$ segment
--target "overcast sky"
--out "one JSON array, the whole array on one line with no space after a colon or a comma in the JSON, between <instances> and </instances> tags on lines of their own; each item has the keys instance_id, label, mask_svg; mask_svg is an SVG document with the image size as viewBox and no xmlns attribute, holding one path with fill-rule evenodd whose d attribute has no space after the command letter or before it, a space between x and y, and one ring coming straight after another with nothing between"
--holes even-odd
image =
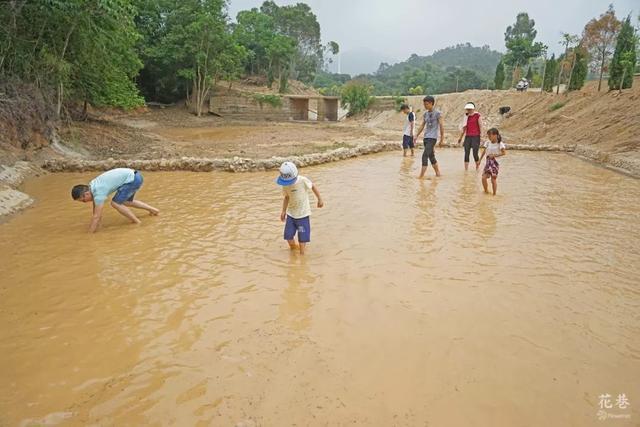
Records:
<instances>
[{"instance_id":1,"label":"overcast sky","mask_svg":"<svg viewBox=\"0 0 640 427\"><path fill-rule=\"evenodd\" d=\"M319 20L324 41L334 40L339 43L342 52L364 48L374 50L388 59L404 60L412 54L427 55L438 49L459 43L469 42L479 46L487 44L495 50L504 51L504 32L506 27L514 22L518 12L525 11L535 20L539 40L549 46L551 52L562 51L558 43L561 32L580 34L586 22L604 12L612 2L619 18L633 12L634 23L640 7L639 0L517 0L458 1L437 0L275 0L279 5L303 2L309 4ZM263 0L229 0L229 14L234 20L238 11L258 7Z\"/></svg>"}]
</instances>

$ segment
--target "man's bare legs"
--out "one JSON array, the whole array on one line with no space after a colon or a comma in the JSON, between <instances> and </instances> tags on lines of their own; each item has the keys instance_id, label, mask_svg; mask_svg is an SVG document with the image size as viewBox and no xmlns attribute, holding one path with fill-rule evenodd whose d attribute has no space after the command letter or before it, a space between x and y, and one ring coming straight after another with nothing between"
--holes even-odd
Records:
<instances>
[{"instance_id":1,"label":"man's bare legs","mask_svg":"<svg viewBox=\"0 0 640 427\"><path fill-rule=\"evenodd\" d=\"M423 179L425 174L428 167L429 166L422 166L420 174L418 178L421 179Z\"/></svg>"},{"instance_id":2,"label":"man's bare legs","mask_svg":"<svg viewBox=\"0 0 640 427\"><path fill-rule=\"evenodd\" d=\"M439 165L436 163L431 165L433 166L436 176L438 177L442 176L441 175L439 168Z\"/></svg>"},{"instance_id":3,"label":"man's bare legs","mask_svg":"<svg viewBox=\"0 0 640 427\"><path fill-rule=\"evenodd\" d=\"M137 224L141 223L141 222L131 210L126 206L122 204L119 204L113 201L112 200L111 205L114 208L121 214L127 218L132 222Z\"/></svg>"},{"instance_id":4,"label":"man's bare legs","mask_svg":"<svg viewBox=\"0 0 640 427\"><path fill-rule=\"evenodd\" d=\"M139 209L146 210L152 215L158 215L160 211L158 209L138 200L134 200L132 201L128 201L124 202L124 205L134 208Z\"/></svg>"}]
</instances>

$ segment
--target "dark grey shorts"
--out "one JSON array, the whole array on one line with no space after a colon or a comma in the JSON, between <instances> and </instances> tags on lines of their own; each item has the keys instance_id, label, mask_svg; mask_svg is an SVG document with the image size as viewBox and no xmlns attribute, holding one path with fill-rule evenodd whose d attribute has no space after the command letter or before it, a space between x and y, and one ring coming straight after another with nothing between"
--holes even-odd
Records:
<instances>
[{"instance_id":1,"label":"dark grey shorts","mask_svg":"<svg viewBox=\"0 0 640 427\"><path fill-rule=\"evenodd\" d=\"M429 162L433 165L437 164L437 161L435 155L434 149L437 139L433 138L424 138L424 149L422 157L422 166L428 166Z\"/></svg>"}]
</instances>

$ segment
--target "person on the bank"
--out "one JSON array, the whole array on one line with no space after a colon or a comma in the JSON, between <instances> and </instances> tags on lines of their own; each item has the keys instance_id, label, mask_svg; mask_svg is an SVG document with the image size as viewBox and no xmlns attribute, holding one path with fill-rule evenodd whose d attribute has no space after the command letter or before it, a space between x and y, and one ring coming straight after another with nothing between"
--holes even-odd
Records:
<instances>
[{"instance_id":1,"label":"person on the bank","mask_svg":"<svg viewBox=\"0 0 640 427\"><path fill-rule=\"evenodd\" d=\"M324 204L318 189L309 179L303 176L299 175L296 165L291 162L284 162L280 168L280 174L276 181L278 185L282 186L284 198L280 218L282 222L285 222L284 233L284 238L287 242L291 250L298 249L301 255L304 255L306 244L310 242L311 233L310 220L311 211L310 202L310 193L313 192L317 200L317 207L322 208ZM294 239L297 233L298 243Z\"/></svg>"},{"instance_id":2,"label":"person on the bank","mask_svg":"<svg viewBox=\"0 0 640 427\"><path fill-rule=\"evenodd\" d=\"M400 108L402 113L406 115L404 123L403 132L403 139L402 143L403 151L403 156L406 157L407 155L407 151L410 149L411 156L414 156L414 141L415 119L415 115L407 104L402 104Z\"/></svg>"},{"instance_id":3,"label":"person on the bank","mask_svg":"<svg viewBox=\"0 0 640 427\"><path fill-rule=\"evenodd\" d=\"M499 164L496 158L506 155L506 147L497 128L490 128L487 133L489 140L483 144L483 151L480 160L486 155L487 158L485 164L482 177L482 183L485 193L489 193L488 188L488 179L491 179L493 196L495 196L497 191L497 179L499 171Z\"/></svg>"},{"instance_id":4,"label":"person on the bank","mask_svg":"<svg viewBox=\"0 0 640 427\"><path fill-rule=\"evenodd\" d=\"M117 168L108 171L100 175L94 179L87 185L83 184L75 185L72 189L71 193L73 200L86 203L92 202L93 206L93 213L89 229L90 234L96 232L99 226L102 216L105 201L111 193L116 193L109 204L133 223L137 224L141 222L129 208L134 208L148 211L152 215L158 215L160 210L134 198L135 194L139 190L143 183L143 178L141 173L132 169L126 168Z\"/></svg>"},{"instance_id":5,"label":"person on the bank","mask_svg":"<svg viewBox=\"0 0 640 427\"><path fill-rule=\"evenodd\" d=\"M475 111L475 103L470 102L465 105L465 113L466 119L460 136L458 140L458 146L462 141L463 136L464 138L464 164L465 170L468 170L471 150L472 151L477 171L480 167L479 153L481 134L481 115Z\"/></svg>"},{"instance_id":6,"label":"person on the bank","mask_svg":"<svg viewBox=\"0 0 640 427\"><path fill-rule=\"evenodd\" d=\"M416 134L416 140L424 129L424 135L423 140L424 146L424 150L422 158L422 169L419 178L423 178L430 162L437 177L441 175L435 154L435 146L439 136L440 140L438 146L442 146L444 141L444 127L443 118L441 112L434 109L436 99L432 96L425 96L423 100L423 104L426 110L423 115L423 121Z\"/></svg>"}]
</instances>

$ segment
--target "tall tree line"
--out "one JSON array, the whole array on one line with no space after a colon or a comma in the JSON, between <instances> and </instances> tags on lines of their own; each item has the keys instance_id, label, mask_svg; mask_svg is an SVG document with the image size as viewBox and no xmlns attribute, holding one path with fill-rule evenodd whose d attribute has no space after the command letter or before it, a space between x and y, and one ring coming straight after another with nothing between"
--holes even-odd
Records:
<instances>
[{"instance_id":1,"label":"tall tree line","mask_svg":"<svg viewBox=\"0 0 640 427\"><path fill-rule=\"evenodd\" d=\"M496 87L500 87L503 81L506 67L512 71L512 84L520 77L519 68L530 63L541 55L545 55L542 78L538 79L543 91L549 92L555 89L559 94L561 84L565 84L568 91L581 89L590 71L598 80L598 92L602 87L604 73L609 73L608 85L610 90L628 88L633 84L633 75L637 61L638 36L632 25L630 15L623 22L617 19L613 6L611 4L604 13L588 22L580 36L563 32L560 42L563 48L563 53L557 57L546 58L547 47L534 41L536 36L535 23L526 13L518 14L515 24L508 27L505 33L505 43L507 50L503 60L496 69L495 78ZM531 65L527 74L533 76Z\"/></svg>"},{"instance_id":2,"label":"tall tree line","mask_svg":"<svg viewBox=\"0 0 640 427\"><path fill-rule=\"evenodd\" d=\"M0 9L0 80L28 83L53 94L59 115L65 102L84 102L98 106L135 107L147 101L169 102L186 98L192 110L201 115L206 101L220 81L230 82L248 73L264 74L270 86L277 81L279 90L285 92L289 77L311 82L322 67L327 50L335 55L340 47L334 42L322 47L319 24L311 9L304 3L280 7L274 1L265 1L259 9L240 12L235 23L227 16L227 0L7 0Z\"/></svg>"}]
</instances>

